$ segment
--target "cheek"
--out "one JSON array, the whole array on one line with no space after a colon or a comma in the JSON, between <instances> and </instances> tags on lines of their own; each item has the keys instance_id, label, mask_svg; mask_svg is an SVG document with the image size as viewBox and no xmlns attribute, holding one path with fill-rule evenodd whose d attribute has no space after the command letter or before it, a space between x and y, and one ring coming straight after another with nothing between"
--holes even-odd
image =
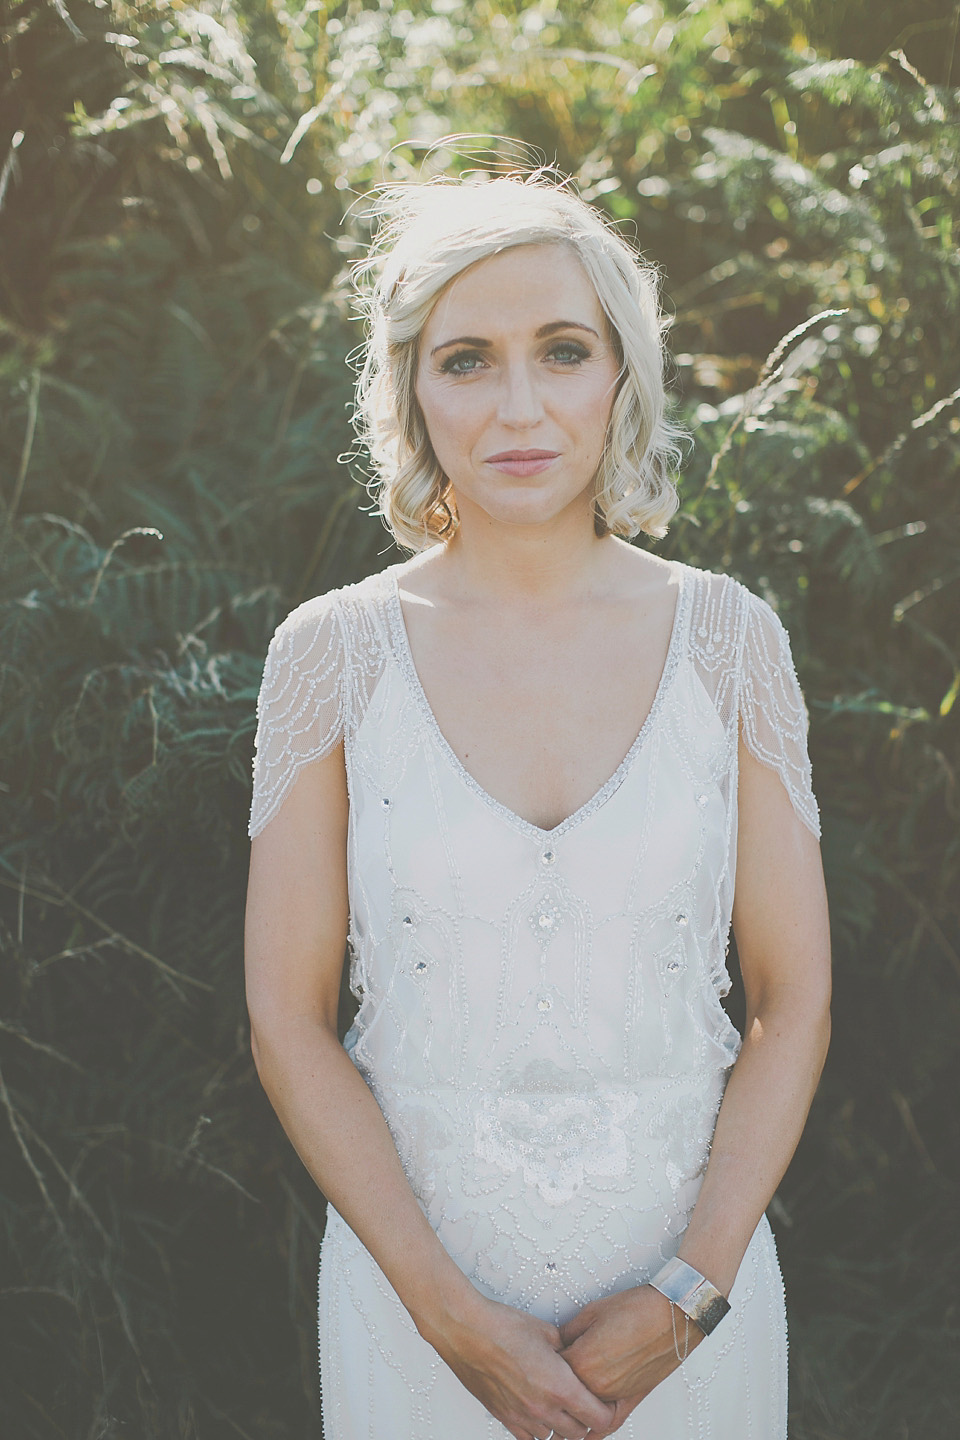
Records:
<instances>
[{"instance_id":1,"label":"cheek","mask_svg":"<svg viewBox=\"0 0 960 1440\"><path fill-rule=\"evenodd\" d=\"M455 390L445 389L434 390L427 384L417 396L424 422L433 447L439 457L440 452L450 453L461 448L470 431L476 405L471 406L469 397Z\"/></svg>"},{"instance_id":2,"label":"cheek","mask_svg":"<svg viewBox=\"0 0 960 1440\"><path fill-rule=\"evenodd\" d=\"M583 395L579 413L580 420L585 428L605 434L609 423L616 395L616 381L605 378L600 380Z\"/></svg>"}]
</instances>

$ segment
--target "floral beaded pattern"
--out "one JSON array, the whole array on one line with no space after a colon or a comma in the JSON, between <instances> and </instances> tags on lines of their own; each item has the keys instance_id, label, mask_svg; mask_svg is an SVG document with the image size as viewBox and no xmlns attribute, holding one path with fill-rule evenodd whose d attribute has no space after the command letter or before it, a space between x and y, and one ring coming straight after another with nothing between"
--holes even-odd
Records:
<instances>
[{"instance_id":1,"label":"floral beaded pattern","mask_svg":"<svg viewBox=\"0 0 960 1440\"><path fill-rule=\"evenodd\" d=\"M475 1135L476 1154L508 1173L522 1169L524 1185L536 1187L543 1201L552 1206L564 1205L581 1189L588 1174L619 1179L625 1175L629 1161L627 1127L638 1100L629 1090L571 1085L568 1074L551 1062L532 1063L511 1083L484 1096L477 1112Z\"/></svg>"},{"instance_id":2,"label":"floral beaded pattern","mask_svg":"<svg viewBox=\"0 0 960 1440\"><path fill-rule=\"evenodd\" d=\"M298 607L277 630L268 655L259 704L251 835L276 816L301 767L343 742L350 806L348 845L350 981L360 1007L345 1046L380 1104L411 1186L445 1247L483 1293L561 1324L590 1299L641 1281L675 1252L698 1194L723 1089L741 1042L723 1009L736 858L738 738L780 776L797 813L814 834L820 831L806 751L806 714L785 631L769 605L732 579L681 565L673 630L654 703L618 769L584 806L551 831L533 826L489 796L460 763L440 732L413 665L399 602L399 566ZM432 1440L454 1427L465 1440L504 1434L483 1414L466 1424L462 1389L453 1391L374 1263L335 1221L325 1253L322 1304L344 1333L325 1361L325 1417L339 1440L398 1432ZM692 1353L674 1390L683 1397L662 1426L654 1413L622 1434L771 1440L782 1435L779 1379L761 1408L716 1431L703 1386L741 1385L747 1345L770 1344L772 1373L780 1374L782 1338L754 1340L782 1304L768 1230L758 1236L742 1275L743 1311ZM349 1329L377 1380L350 1379ZM351 1411L358 1384L367 1409Z\"/></svg>"}]
</instances>

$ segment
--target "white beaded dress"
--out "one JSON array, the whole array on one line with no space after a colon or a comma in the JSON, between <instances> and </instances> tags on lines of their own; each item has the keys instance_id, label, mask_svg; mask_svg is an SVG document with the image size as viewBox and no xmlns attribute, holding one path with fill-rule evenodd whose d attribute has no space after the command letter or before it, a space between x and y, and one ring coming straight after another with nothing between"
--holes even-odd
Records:
<instances>
[{"instance_id":1,"label":"white beaded dress","mask_svg":"<svg viewBox=\"0 0 960 1440\"><path fill-rule=\"evenodd\" d=\"M350 809L348 862L350 977L360 1007L345 1045L383 1111L411 1186L446 1250L482 1293L561 1325L589 1300L641 1283L676 1252L697 1196L725 1083L741 1039L722 1009L736 861L738 716L748 749L779 774L799 816L820 837L806 744L807 715L785 630L771 606L733 579L673 561L678 584L670 646L652 708L619 768L588 802L552 830L541 830L489 796L460 763L439 729L415 670L399 601L399 566L301 604L279 625L270 643L259 698L250 836L275 817L299 770L344 740ZM504 1440L507 1434L423 1340L374 1260L331 1206L321 1250L319 1296L321 1390L325 1440ZM625 1440L783 1440L786 1435L786 1328L783 1291L772 1233L764 1217L753 1236L730 1296L732 1312L635 1410L618 1433Z\"/></svg>"}]
</instances>

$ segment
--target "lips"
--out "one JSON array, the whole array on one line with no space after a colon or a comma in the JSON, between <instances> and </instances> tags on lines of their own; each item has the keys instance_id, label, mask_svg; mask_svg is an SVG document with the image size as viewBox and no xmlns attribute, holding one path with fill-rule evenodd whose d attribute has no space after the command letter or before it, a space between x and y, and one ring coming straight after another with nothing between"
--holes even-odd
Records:
<instances>
[{"instance_id":1,"label":"lips","mask_svg":"<svg viewBox=\"0 0 960 1440\"><path fill-rule=\"evenodd\" d=\"M557 451L534 451L499 451L499 455L490 455L486 463L506 475L537 475L559 458Z\"/></svg>"},{"instance_id":2,"label":"lips","mask_svg":"<svg viewBox=\"0 0 960 1440\"><path fill-rule=\"evenodd\" d=\"M528 450L512 450L498 453L488 458L488 463L517 462L524 462L546 460L557 458L557 452L535 449Z\"/></svg>"}]
</instances>

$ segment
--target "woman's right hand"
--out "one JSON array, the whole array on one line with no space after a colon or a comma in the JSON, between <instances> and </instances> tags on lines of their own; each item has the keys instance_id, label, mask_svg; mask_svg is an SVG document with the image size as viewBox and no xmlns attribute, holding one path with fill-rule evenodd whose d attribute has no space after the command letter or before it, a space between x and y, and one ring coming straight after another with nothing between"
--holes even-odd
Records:
<instances>
[{"instance_id":1,"label":"woman's right hand","mask_svg":"<svg viewBox=\"0 0 960 1440\"><path fill-rule=\"evenodd\" d=\"M564 1345L557 1327L512 1307L489 1300L474 1291L467 1306L420 1331L458 1378L516 1440L545 1440L552 1432L556 1440L583 1440L589 1431L596 1435L609 1434L616 1408L594 1397L559 1353Z\"/></svg>"}]
</instances>

